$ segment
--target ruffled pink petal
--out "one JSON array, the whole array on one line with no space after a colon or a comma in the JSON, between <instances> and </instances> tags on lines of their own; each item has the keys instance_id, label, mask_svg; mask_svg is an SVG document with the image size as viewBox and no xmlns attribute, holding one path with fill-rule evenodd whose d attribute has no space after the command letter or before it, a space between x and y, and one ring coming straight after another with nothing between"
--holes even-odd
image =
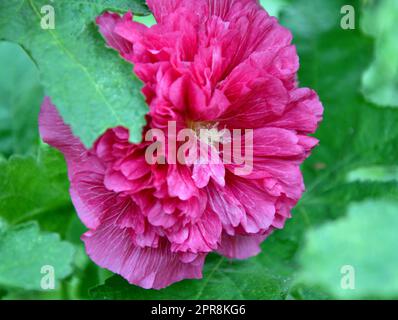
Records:
<instances>
[{"instance_id":1,"label":"ruffled pink petal","mask_svg":"<svg viewBox=\"0 0 398 320\"><path fill-rule=\"evenodd\" d=\"M243 206L240 202L228 188L222 188L216 184L212 183L207 188L209 203L211 208L218 216L222 223L224 231L233 236L235 233L235 228L237 227L246 219L245 214L245 210Z\"/></svg>"},{"instance_id":2,"label":"ruffled pink petal","mask_svg":"<svg viewBox=\"0 0 398 320\"><path fill-rule=\"evenodd\" d=\"M225 186L225 168L223 163L216 149L212 146L205 143L199 142L199 148L202 152L196 162L194 163L192 173L192 178L198 188L203 188L207 186L211 178L215 182L221 186Z\"/></svg>"},{"instance_id":3,"label":"ruffled pink petal","mask_svg":"<svg viewBox=\"0 0 398 320\"><path fill-rule=\"evenodd\" d=\"M101 174L95 173L88 171L82 171L72 176L70 192L72 201L79 216L83 223L89 228L95 228L99 225L102 218L107 215L112 215L114 209L118 209L117 199L115 193L105 188L103 182L104 176Z\"/></svg>"},{"instance_id":4,"label":"ruffled pink petal","mask_svg":"<svg viewBox=\"0 0 398 320\"><path fill-rule=\"evenodd\" d=\"M162 205L161 201L155 201L155 203L149 208L148 208L146 213L148 218L148 220L151 224L152 225L156 227L161 227L166 229L171 227L177 223L178 221L178 217L174 213L174 211L170 212L167 212L165 207Z\"/></svg>"},{"instance_id":5,"label":"ruffled pink petal","mask_svg":"<svg viewBox=\"0 0 398 320\"><path fill-rule=\"evenodd\" d=\"M119 206L120 210L114 218L114 223L121 228L132 228L136 235L142 235L151 228L146 228L146 221L145 217L141 213L141 209L130 197L126 197L124 202ZM148 234L151 232L147 232Z\"/></svg>"},{"instance_id":6,"label":"ruffled pink petal","mask_svg":"<svg viewBox=\"0 0 398 320\"><path fill-rule=\"evenodd\" d=\"M271 119L275 119L282 115L289 100L288 92L279 78L270 77L259 78L254 81L251 78L251 83L245 83L243 78L230 78L224 87L225 93L231 102L231 106L227 109L225 113L220 116L221 124L224 124L231 128L259 128L265 126Z\"/></svg>"},{"instance_id":7,"label":"ruffled pink petal","mask_svg":"<svg viewBox=\"0 0 398 320\"><path fill-rule=\"evenodd\" d=\"M187 200L196 195L197 193L197 188L191 176L191 173L188 167L178 164L174 165L169 165L169 169L167 178L167 182L169 194L173 197L177 197L182 200Z\"/></svg>"},{"instance_id":8,"label":"ruffled pink petal","mask_svg":"<svg viewBox=\"0 0 398 320\"><path fill-rule=\"evenodd\" d=\"M206 252L210 252L217 249L221 235L222 227L221 223L216 214L210 210L206 210L196 223L192 223L188 226L184 226L179 229L171 229L168 233L168 238L172 243L171 249L175 252L190 252L195 253Z\"/></svg>"},{"instance_id":9,"label":"ruffled pink petal","mask_svg":"<svg viewBox=\"0 0 398 320\"><path fill-rule=\"evenodd\" d=\"M86 233L82 238L85 243L87 253L95 263L102 267L110 270L121 275L131 283L147 289L160 289L180 280L194 278L201 278L204 259L204 255L199 256L190 263L184 263L178 254L171 252L169 243L164 240L160 241L158 247L154 248L148 247L143 248L134 245L132 240L134 236L132 229L122 228L115 225L112 220L108 220L96 229Z\"/></svg>"},{"instance_id":10,"label":"ruffled pink petal","mask_svg":"<svg viewBox=\"0 0 398 320\"><path fill-rule=\"evenodd\" d=\"M97 18L96 22L102 35L103 35L106 41L108 46L118 51L121 56L127 60L132 62L130 56L133 51L133 46L132 42L124 38L117 33L115 29L119 24L124 23L128 23L132 21L132 14L130 13L125 14L123 18L117 13L106 12Z\"/></svg>"},{"instance_id":11,"label":"ruffled pink petal","mask_svg":"<svg viewBox=\"0 0 398 320\"><path fill-rule=\"evenodd\" d=\"M255 256L261 252L260 245L268 235L239 235L231 236L224 233L222 237L221 244L217 251L219 253L224 256L228 258L235 259L246 259Z\"/></svg>"},{"instance_id":12,"label":"ruffled pink petal","mask_svg":"<svg viewBox=\"0 0 398 320\"><path fill-rule=\"evenodd\" d=\"M177 8L181 5L182 1L183 0L147 0L147 4L149 8L159 23L160 23L169 15L176 11Z\"/></svg>"},{"instance_id":13,"label":"ruffled pink petal","mask_svg":"<svg viewBox=\"0 0 398 320\"><path fill-rule=\"evenodd\" d=\"M95 228L98 224L103 212L102 206L106 206L109 202L111 194L104 188L102 183L104 170L103 166L97 157L86 150L78 138L74 137L69 127L63 121L54 105L51 102L50 98L46 97L41 107L39 118L39 128L42 139L47 143L61 151L64 155L68 166L68 173L71 184L70 193L75 207L80 218L85 225L90 228Z\"/></svg>"},{"instance_id":14,"label":"ruffled pink petal","mask_svg":"<svg viewBox=\"0 0 398 320\"><path fill-rule=\"evenodd\" d=\"M238 16L236 12L243 14L248 13L254 10L260 11L260 7L257 0L147 0L147 4L159 23L163 23L169 15L180 9L185 8L190 9L193 14L198 15L204 19L208 16L215 15L227 20L232 20L237 18Z\"/></svg>"},{"instance_id":15,"label":"ruffled pink petal","mask_svg":"<svg viewBox=\"0 0 398 320\"><path fill-rule=\"evenodd\" d=\"M105 187L109 190L116 192L130 191L134 190L134 187L128 179L120 171L116 171L112 169L111 169L106 172L103 183Z\"/></svg>"},{"instance_id":16,"label":"ruffled pink petal","mask_svg":"<svg viewBox=\"0 0 398 320\"><path fill-rule=\"evenodd\" d=\"M286 161L274 159L265 159L262 161L257 161L253 171L253 178L264 179L264 186L268 193L275 196L279 196L283 193L289 198L298 200L301 196L304 189L304 184L302 175L299 167L297 164Z\"/></svg>"},{"instance_id":17,"label":"ruffled pink petal","mask_svg":"<svg viewBox=\"0 0 398 320\"><path fill-rule=\"evenodd\" d=\"M80 140L73 135L69 126L64 123L55 106L51 103L51 99L49 97L45 97L41 106L41 110L39 116L39 127L40 135L43 141L61 151L64 155L68 163L68 167L70 178L75 172L80 170L80 165L79 163L87 159L88 153Z\"/></svg>"},{"instance_id":18,"label":"ruffled pink petal","mask_svg":"<svg viewBox=\"0 0 398 320\"><path fill-rule=\"evenodd\" d=\"M299 88L301 89L296 89L290 93L290 101L286 111L280 118L270 122L268 125L297 131L308 134L309 133L314 133L318 125L322 119L323 107L319 100L318 96L314 91L307 88Z\"/></svg>"},{"instance_id":19,"label":"ruffled pink petal","mask_svg":"<svg viewBox=\"0 0 398 320\"><path fill-rule=\"evenodd\" d=\"M309 136L302 135L298 135L299 141L298 143L304 148L305 152L305 157L308 157L310 154L313 148L317 146L319 142L319 140L313 137Z\"/></svg>"},{"instance_id":20,"label":"ruffled pink petal","mask_svg":"<svg viewBox=\"0 0 398 320\"><path fill-rule=\"evenodd\" d=\"M243 230L247 233L257 233L266 231L272 224L276 213L275 204L275 198L264 191L266 191L262 185L257 181L243 179L236 176L234 177L229 174L227 181L227 185L226 187L240 203L245 211L245 215L241 223ZM250 197L246 196L250 194Z\"/></svg>"},{"instance_id":21,"label":"ruffled pink petal","mask_svg":"<svg viewBox=\"0 0 398 320\"><path fill-rule=\"evenodd\" d=\"M175 207L179 209L184 215L184 216L189 218L191 222L192 221L197 221L201 216L205 210L207 206L207 196L205 191L203 190L198 190L198 195L189 199L185 201L179 201L175 203Z\"/></svg>"},{"instance_id":22,"label":"ruffled pink petal","mask_svg":"<svg viewBox=\"0 0 398 320\"><path fill-rule=\"evenodd\" d=\"M285 158L299 156L303 155L305 150L299 143L299 138L294 132L284 129L278 128L266 127L259 129L255 129L253 133L254 134L253 147L253 154L257 157L272 157Z\"/></svg>"},{"instance_id":23,"label":"ruffled pink petal","mask_svg":"<svg viewBox=\"0 0 398 320\"><path fill-rule=\"evenodd\" d=\"M107 165L113 164L117 159L125 157L128 151L128 144L127 146L128 138L128 131L127 133L127 137L124 130L117 130L118 128L107 130L95 143L93 147L93 151L100 160Z\"/></svg>"},{"instance_id":24,"label":"ruffled pink petal","mask_svg":"<svg viewBox=\"0 0 398 320\"><path fill-rule=\"evenodd\" d=\"M294 78L299 68L299 59L296 50L295 46L290 45L281 49L277 54L269 68L269 72L273 75L280 79L287 79Z\"/></svg>"}]
</instances>

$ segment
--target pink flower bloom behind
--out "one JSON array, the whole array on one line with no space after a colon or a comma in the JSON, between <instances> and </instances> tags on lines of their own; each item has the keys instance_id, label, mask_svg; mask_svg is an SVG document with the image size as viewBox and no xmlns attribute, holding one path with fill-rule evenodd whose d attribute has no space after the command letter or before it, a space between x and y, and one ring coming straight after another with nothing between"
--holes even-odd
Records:
<instances>
[{"instance_id":1,"label":"pink flower bloom behind","mask_svg":"<svg viewBox=\"0 0 398 320\"><path fill-rule=\"evenodd\" d=\"M123 58L134 64L134 71L144 83L143 91L149 106L148 124L144 132L154 127L166 131L168 121L176 121L178 130L193 126L208 126L231 129L254 129L253 170L249 175L237 175L235 169L238 164L148 164L145 159L146 142L136 145L129 143L129 131L121 127L110 129L98 139L92 149L86 150L63 122L49 98L45 98L40 116L40 130L43 140L62 151L68 163L72 200L81 219L89 230L83 237L88 255L99 265L123 276L131 283L147 288L159 289L186 278L200 278L206 253L216 251L229 258L245 259L259 253L261 242L276 228L282 228L292 209L302 195L304 185L299 166L317 143L317 139L307 136L315 131L322 116L323 109L315 92L309 89L297 88L296 75L299 65L295 47L291 45L291 33L265 12L255 0L147 0L148 4L159 23L150 28L133 21L130 12L123 17L113 13L105 13L96 20L109 46L119 51Z\"/></svg>"}]
</instances>

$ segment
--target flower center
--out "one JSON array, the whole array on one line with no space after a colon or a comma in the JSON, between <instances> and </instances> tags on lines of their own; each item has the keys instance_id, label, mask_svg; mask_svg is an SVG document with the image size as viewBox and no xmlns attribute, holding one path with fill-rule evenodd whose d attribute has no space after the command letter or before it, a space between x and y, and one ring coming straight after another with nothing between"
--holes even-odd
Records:
<instances>
[{"instance_id":1,"label":"flower center","mask_svg":"<svg viewBox=\"0 0 398 320\"><path fill-rule=\"evenodd\" d=\"M219 124L218 122L194 121L188 121L188 128L192 130L195 134L198 139L205 143L209 145L215 146L216 145L225 143L230 141L230 135L228 129L225 128L221 130L218 129Z\"/></svg>"}]
</instances>

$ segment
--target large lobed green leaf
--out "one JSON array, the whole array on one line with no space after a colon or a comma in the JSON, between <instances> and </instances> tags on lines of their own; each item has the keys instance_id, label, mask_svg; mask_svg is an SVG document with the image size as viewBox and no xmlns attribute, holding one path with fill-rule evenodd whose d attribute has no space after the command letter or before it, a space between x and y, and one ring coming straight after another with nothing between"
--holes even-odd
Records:
<instances>
[{"instance_id":1,"label":"large lobed green leaf","mask_svg":"<svg viewBox=\"0 0 398 320\"><path fill-rule=\"evenodd\" d=\"M51 266L54 271L54 277L56 281L62 279L71 274L74 250L72 245L66 242L60 241L58 234L40 232L38 225L35 223L27 223L12 227L7 228L3 224L0 229L0 255L1 259L0 268L0 286L14 288L19 288L31 290L42 290L41 282L46 271L42 268L45 266Z\"/></svg>"},{"instance_id":2,"label":"large lobed green leaf","mask_svg":"<svg viewBox=\"0 0 398 320\"><path fill-rule=\"evenodd\" d=\"M16 282L0 283L0 287L7 288L5 299L50 299L87 298L89 288L100 282L97 273L100 269L91 262L85 253L80 237L86 230L75 213L68 192L68 184L65 161L60 153L46 146L41 146L35 156L12 156L9 160L4 159L0 161L0 219L6 220L12 229L25 228L26 224L39 224L42 231L51 232L51 236L45 238L50 249L54 246L58 247L59 237L64 240L60 246L63 250L72 248L77 254L72 257L68 257L68 276L72 267L74 273L66 279L61 273L55 276L62 280L54 290L40 291L38 287L30 282L26 286L22 286L22 281L38 270L34 265L35 271L21 263L21 272L23 279ZM25 232L14 232L12 238L8 237L4 239L4 246L8 249L14 245L12 241L24 241ZM28 262L37 254L41 255L40 251L43 245L35 246L24 253ZM9 260L0 258L0 270L9 270ZM63 255L54 255L54 260L64 264ZM39 239L43 236L44 232L40 232ZM37 284L37 277L32 280Z\"/></svg>"},{"instance_id":3,"label":"large lobed green leaf","mask_svg":"<svg viewBox=\"0 0 398 320\"><path fill-rule=\"evenodd\" d=\"M125 62L112 50L105 47L105 43L99 34L94 22L95 18L105 10L124 12L129 9L138 14L147 14L148 12L143 0L84 0L58 0L50 3L46 0L12 0L0 2L0 38L19 43L28 51L38 66L45 93L51 97L67 123L71 125L73 131L83 142L86 146L90 146L107 128L118 126L124 126L129 129L132 141L139 141L141 137L141 129L144 124L144 115L147 109L142 95L140 91L141 87L140 81L131 72L131 66ZM55 9L55 29L42 29L41 21L46 12L41 12L42 8L49 4Z\"/></svg>"},{"instance_id":4,"label":"large lobed green leaf","mask_svg":"<svg viewBox=\"0 0 398 320\"><path fill-rule=\"evenodd\" d=\"M398 221L398 202L378 200L380 201L368 201L353 205L349 209L348 216L325 225L308 233L306 245L301 253L300 260L303 268L299 279L308 284L321 285L338 298L398 298L398 252L396 244L396 240Z\"/></svg>"},{"instance_id":5,"label":"large lobed green leaf","mask_svg":"<svg viewBox=\"0 0 398 320\"><path fill-rule=\"evenodd\" d=\"M4 219L11 224L16 224L34 219L40 222L41 227L47 230L57 232L64 234L74 211L70 199L68 191L68 183L65 164L62 156L59 152L46 148L40 148L36 156L13 156L8 160L0 160L0 218Z\"/></svg>"}]
</instances>

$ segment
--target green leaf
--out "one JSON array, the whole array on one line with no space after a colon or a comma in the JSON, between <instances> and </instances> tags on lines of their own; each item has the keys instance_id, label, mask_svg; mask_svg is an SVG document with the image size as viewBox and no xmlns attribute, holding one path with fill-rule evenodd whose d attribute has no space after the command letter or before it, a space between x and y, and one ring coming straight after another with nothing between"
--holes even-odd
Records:
<instances>
[{"instance_id":1,"label":"green leaf","mask_svg":"<svg viewBox=\"0 0 398 320\"><path fill-rule=\"evenodd\" d=\"M20 46L12 43L4 42L0 42L0 68L2 75L0 79L0 152L7 156L17 153L22 154L27 153L34 150L37 145L39 140L37 126L37 120L39 111L39 107L44 95L40 85L38 72L36 67Z\"/></svg>"},{"instance_id":2,"label":"green leaf","mask_svg":"<svg viewBox=\"0 0 398 320\"><path fill-rule=\"evenodd\" d=\"M306 245L301 253L300 260L302 264L302 271L300 275L300 280L306 283L321 285L332 293L336 298L398 298L398 252L396 244L396 239L398 223L398 202L382 201L368 201L363 203L352 205L349 210L348 216L339 220L325 225L308 233ZM351 282L345 278L350 275L343 269L344 265L352 267ZM344 286L346 280L353 287Z\"/></svg>"},{"instance_id":3,"label":"green leaf","mask_svg":"<svg viewBox=\"0 0 398 320\"><path fill-rule=\"evenodd\" d=\"M11 224L16 224L34 219L39 221L42 229L58 232L64 234L74 211L70 199L68 191L68 181L66 171L66 166L62 156L59 152L48 148L42 148L36 157L32 156L13 156L8 160L0 161L0 216Z\"/></svg>"},{"instance_id":4,"label":"green leaf","mask_svg":"<svg viewBox=\"0 0 398 320\"><path fill-rule=\"evenodd\" d=\"M360 88L362 75L372 59L372 41L358 30L344 30L340 28L341 7L348 4L353 5L359 14L359 1L310 1L300 0L285 9L281 22L292 29L300 58L301 66L299 76L300 86L309 86L317 91L325 108L323 121L315 136L320 139L320 144L302 167L307 188L306 192L293 214L293 219L289 221L282 233L287 235L296 235L299 248L306 232L315 228L319 224L342 216L351 202L364 200L370 198L398 197L398 185L393 179L372 181L353 180L349 178L352 173L361 168L378 167L388 168L398 163L398 154L394 146L398 145L398 129L396 125L398 118L396 110L381 109L365 101L360 93ZM291 293L297 292L298 288L293 285ZM301 298L306 298L310 289L306 288L307 294L303 294ZM361 16L357 14L357 18L360 22Z\"/></svg>"},{"instance_id":5,"label":"green leaf","mask_svg":"<svg viewBox=\"0 0 398 320\"><path fill-rule=\"evenodd\" d=\"M3 299L4 295L5 297L7 293L7 291L1 288L0 289L0 299Z\"/></svg>"},{"instance_id":6,"label":"green leaf","mask_svg":"<svg viewBox=\"0 0 398 320\"><path fill-rule=\"evenodd\" d=\"M266 10L270 16L274 16L278 17L282 10L287 6L290 1L291 0L260 0L260 3Z\"/></svg>"},{"instance_id":7,"label":"green leaf","mask_svg":"<svg viewBox=\"0 0 398 320\"><path fill-rule=\"evenodd\" d=\"M350 173L359 168L377 166L389 167L398 164L398 154L393 146L398 145L397 110L377 108L364 100L359 90L362 75L372 58L372 41L358 30L344 30L340 28L340 9L343 5L352 4L359 13L359 1L340 1L327 2L319 0L309 2L304 0L299 0L286 9L281 21L293 30L294 40L297 46L301 63L299 78L301 86L309 86L317 91L325 108L323 121L315 136L320 139L320 144L309 159L304 163L303 168L307 190L296 211L296 217L291 223L298 222L297 232L328 219L332 219L342 215L350 201L358 201L368 197L382 197L386 191L396 195L396 184L392 182L379 184L361 183L347 179ZM359 22L362 16L357 16Z\"/></svg>"},{"instance_id":8,"label":"green leaf","mask_svg":"<svg viewBox=\"0 0 398 320\"><path fill-rule=\"evenodd\" d=\"M35 223L29 223L7 228L0 229L0 254L1 258L0 271L0 285L2 286L27 289L32 290L41 290L41 281L43 276L42 269L43 266L52 266L54 269L54 276L56 280L63 279L71 273L72 269L71 264L73 260L74 249L72 245L66 242L60 241L59 236L55 234L40 232L38 225Z\"/></svg>"},{"instance_id":9,"label":"green leaf","mask_svg":"<svg viewBox=\"0 0 398 320\"><path fill-rule=\"evenodd\" d=\"M260 259L253 259L246 261L229 261L225 258L214 255L210 255L207 259L204 271L204 277L202 281L194 280L185 280L162 290L147 290L131 285L125 280L118 276L114 276L107 280L104 285L98 286L90 291L91 297L95 299L192 299L196 300L209 299L283 299L286 295L287 287L284 279L270 272L261 264Z\"/></svg>"},{"instance_id":10,"label":"green leaf","mask_svg":"<svg viewBox=\"0 0 398 320\"><path fill-rule=\"evenodd\" d=\"M155 18L151 13L151 15L139 17L134 17L134 21L144 24L149 27L154 25L156 24L156 20Z\"/></svg>"},{"instance_id":11,"label":"green leaf","mask_svg":"<svg viewBox=\"0 0 398 320\"><path fill-rule=\"evenodd\" d=\"M374 166L370 167L362 167L352 171L348 174L347 178L349 182L358 181L363 181L361 182L372 181L385 182L398 181L398 166L392 166L388 167L386 166Z\"/></svg>"},{"instance_id":12,"label":"green leaf","mask_svg":"<svg viewBox=\"0 0 398 320\"><path fill-rule=\"evenodd\" d=\"M295 285L291 290L288 297L286 298L289 300L328 300L332 299L332 298L329 293L325 291L322 287L316 286L311 286L300 284L299 285Z\"/></svg>"},{"instance_id":13,"label":"green leaf","mask_svg":"<svg viewBox=\"0 0 398 320\"><path fill-rule=\"evenodd\" d=\"M382 0L375 2L369 2L364 9L364 18L361 25L364 32L375 38L375 59L364 74L362 81L362 89L366 98L371 102L384 107L398 107L398 44L396 36L396 31L398 27L398 2L395 0Z\"/></svg>"},{"instance_id":14,"label":"green leaf","mask_svg":"<svg viewBox=\"0 0 398 320\"><path fill-rule=\"evenodd\" d=\"M109 127L124 126L130 130L131 139L138 142L141 138L141 129L145 122L144 117L147 110L141 90L141 83L132 72L132 67L121 59L114 51L105 47L105 43L93 22L97 16L106 10L123 12L129 9L138 14L148 14L147 8L142 0L114 0L57 0L50 4L54 8L55 18L55 29L42 29L41 22L50 3L46 0L12 0L0 2L0 38L19 43L28 51L38 66L45 91L52 99L54 103L58 108L66 123L70 124L74 133L81 139L86 146L90 146ZM43 7L45 13L40 13Z\"/></svg>"}]
</instances>

